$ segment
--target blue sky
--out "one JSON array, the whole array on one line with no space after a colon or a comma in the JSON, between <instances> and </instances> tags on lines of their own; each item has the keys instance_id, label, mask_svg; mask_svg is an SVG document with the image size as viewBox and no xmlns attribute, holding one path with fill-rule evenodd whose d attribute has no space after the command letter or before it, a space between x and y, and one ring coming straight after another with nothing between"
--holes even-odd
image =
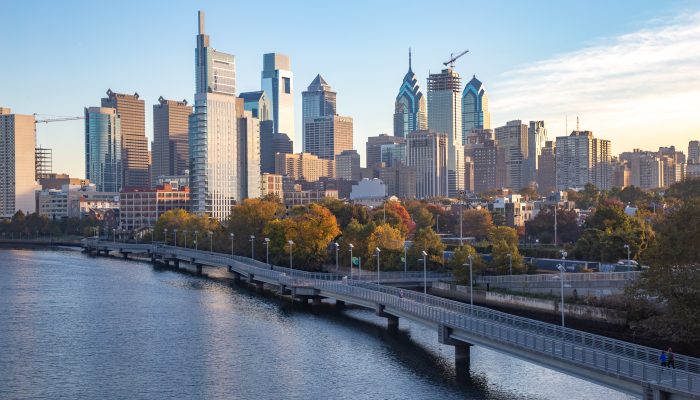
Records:
<instances>
[{"instance_id":1,"label":"blue sky","mask_svg":"<svg viewBox=\"0 0 700 400\"><path fill-rule=\"evenodd\" d=\"M205 10L212 47L237 55L237 92L259 90L263 53L279 52L291 55L295 84L296 127L295 150L301 150L301 92L319 72L338 93L338 113L355 118L355 148L364 156L366 137L392 131L393 102L407 68L407 47L413 48L413 68L423 89L428 71L438 71L451 53L469 49L470 53L458 61L456 69L465 79L476 73L489 91L493 126L499 126L512 119L544 119L550 127L549 138L563 134L566 116L571 130L580 115L582 129L592 129L597 136L612 140L614 152L674 144L685 151L689 139L700 139L700 124L694 116L700 97L700 3L693 1L495 1L486 2L366 1L339 2L317 1L177 1L64 2L0 0L0 37L4 37L0 73L0 104L20 113L69 116L82 114L83 107L97 105L107 89L127 93L138 92L146 102L148 137L152 138L151 110L158 97L192 100L194 89L194 54L197 9ZM54 170L81 177L84 173L83 128L81 121L37 125L38 143L54 149Z\"/></svg>"}]
</instances>

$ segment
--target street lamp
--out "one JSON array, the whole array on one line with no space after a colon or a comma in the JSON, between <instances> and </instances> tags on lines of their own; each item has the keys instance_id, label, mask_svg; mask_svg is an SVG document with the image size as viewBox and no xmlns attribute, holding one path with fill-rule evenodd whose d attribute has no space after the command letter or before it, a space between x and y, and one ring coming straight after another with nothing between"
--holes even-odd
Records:
<instances>
[{"instance_id":1,"label":"street lamp","mask_svg":"<svg viewBox=\"0 0 700 400\"><path fill-rule=\"evenodd\" d=\"M352 272L353 264L353 258L352 253L354 246L351 242L349 245L350 257L350 279L352 279L352 278L353 270Z\"/></svg>"},{"instance_id":2,"label":"street lamp","mask_svg":"<svg viewBox=\"0 0 700 400\"><path fill-rule=\"evenodd\" d=\"M565 269L563 265L558 263L557 267L560 272L561 295L561 323L562 327L565 327L564 312L564 273Z\"/></svg>"},{"instance_id":3,"label":"street lamp","mask_svg":"<svg viewBox=\"0 0 700 400\"><path fill-rule=\"evenodd\" d=\"M424 267L424 297L427 297L427 252L423 251L422 251Z\"/></svg>"},{"instance_id":4,"label":"street lamp","mask_svg":"<svg viewBox=\"0 0 700 400\"><path fill-rule=\"evenodd\" d=\"M231 257L234 257L234 233L230 233L229 235L231 239Z\"/></svg>"},{"instance_id":5,"label":"street lamp","mask_svg":"<svg viewBox=\"0 0 700 400\"><path fill-rule=\"evenodd\" d=\"M338 271L339 267L339 249L340 245L336 242L334 242L336 257L336 272Z\"/></svg>"},{"instance_id":6,"label":"street lamp","mask_svg":"<svg viewBox=\"0 0 700 400\"><path fill-rule=\"evenodd\" d=\"M249 240L251 243L251 258L254 259L254 243L255 237L254 235L250 235L250 240Z\"/></svg>"},{"instance_id":7,"label":"street lamp","mask_svg":"<svg viewBox=\"0 0 700 400\"><path fill-rule=\"evenodd\" d=\"M188 231L187 230L183 230L183 231L185 238L184 242L185 246L185 248L188 248L188 244L187 235Z\"/></svg>"},{"instance_id":8,"label":"street lamp","mask_svg":"<svg viewBox=\"0 0 700 400\"><path fill-rule=\"evenodd\" d=\"M116 229L114 228L112 229L113 233L113 242L117 243L116 242Z\"/></svg>"},{"instance_id":9,"label":"street lamp","mask_svg":"<svg viewBox=\"0 0 700 400\"><path fill-rule=\"evenodd\" d=\"M460 196L460 247L463 243L463 210L464 196L465 192L464 190L460 190L459 192Z\"/></svg>"},{"instance_id":10,"label":"street lamp","mask_svg":"<svg viewBox=\"0 0 700 400\"><path fill-rule=\"evenodd\" d=\"M472 312L473 304L473 278L472 269L473 261L473 257L470 253L470 255L468 255L469 262L468 267L469 265L469 273L470 279L469 277L470 287L470 304L471 308L470 309L470 313ZM462 264L465 266L468 264Z\"/></svg>"},{"instance_id":11,"label":"street lamp","mask_svg":"<svg viewBox=\"0 0 700 400\"><path fill-rule=\"evenodd\" d=\"M404 241L404 247L403 245L404 255L404 271L406 274L407 270L407 248L406 241Z\"/></svg>"},{"instance_id":12,"label":"street lamp","mask_svg":"<svg viewBox=\"0 0 700 400\"><path fill-rule=\"evenodd\" d=\"M266 247L266 264L270 265L269 260L269 245L270 239L266 237L265 239L264 237L264 243Z\"/></svg>"},{"instance_id":13,"label":"street lamp","mask_svg":"<svg viewBox=\"0 0 700 400\"><path fill-rule=\"evenodd\" d=\"M198 231L196 230L194 231L195 241L195 250L198 250L198 239L197 241L198 235Z\"/></svg>"},{"instance_id":14,"label":"street lamp","mask_svg":"<svg viewBox=\"0 0 700 400\"><path fill-rule=\"evenodd\" d=\"M376 250L377 266L377 285L381 284L380 283L379 278L379 271L380 263L379 256L381 251L377 246L375 250Z\"/></svg>"},{"instance_id":15,"label":"street lamp","mask_svg":"<svg viewBox=\"0 0 700 400\"><path fill-rule=\"evenodd\" d=\"M178 245L177 239L177 235L178 229L173 229L174 235L174 242L176 248Z\"/></svg>"},{"instance_id":16,"label":"street lamp","mask_svg":"<svg viewBox=\"0 0 700 400\"><path fill-rule=\"evenodd\" d=\"M508 254L509 262L509 274L511 275L513 274L512 267L512 253L510 253Z\"/></svg>"},{"instance_id":17,"label":"street lamp","mask_svg":"<svg viewBox=\"0 0 700 400\"><path fill-rule=\"evenodd\" d=\"M292 240L288 240L288 242L290 250L290 260L289 264L290 266L290 270L293 270L293 247L294 243Z\"/></svg>"},{"instance_id":18,"label":"street lamp","mask_svg":"<svg viewBox=\"0 0 700 400\"><path fill-rule=\"evenodd\" d=\"M439 233L439 214L436 214L436 233L440 234Z\"/></svg>"},{"instance_id":19,"label":"street lamp","mask_svg":"<svg viewBox=\"0 0 700 400\"><path fill-rule=\"evenodd\" d=\"M213 253L213 233L214 232L210 231L208 233L210 241L210 253Z\"/></svg>"},{"instance_id":20,"label":"street lamp","mask_svg":"<svg viewBox=\"0 0 700 400\"><path fill-rule=\"evenodd\" d=\"M631 252L629 244L625 244L624 247L627 251L627 268L628 272L630 271L631 263Z\"/></svg>"}]
</instances>

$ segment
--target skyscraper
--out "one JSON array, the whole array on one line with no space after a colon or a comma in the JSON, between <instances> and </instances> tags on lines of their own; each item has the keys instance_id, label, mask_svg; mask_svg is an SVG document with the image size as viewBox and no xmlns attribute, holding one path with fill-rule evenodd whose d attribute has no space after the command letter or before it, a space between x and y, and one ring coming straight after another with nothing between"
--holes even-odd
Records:
<instances>
[{"instance_id":1,"label":"skyscraper","mask_svg":"<svg viewBox=\"0 0 700 400\"><path fill-rule=\"evenodd\" d=\"M529 179L529 156L528 133L528 126L524 124L518 119L513 121L508 121L506 125L495 129L495 136L499 146L504 149L506 169L505 181L504 186L511 189L519 189L528 185Z\"/></svg>"},{"instance_id":2,"label":"skyscraper","mask_svg":"<svg viewBox=\"0 0 700 400\"><path fill-rule=\"evenodd\" d=\"M544 121L530 121L528 129L528 163L527 167L528 169L526 178L528 183L537 181L537 174L539 170L539 157L547 140L547 129Z\"/></svg>"},{"instance_id":3,"label":"skyscraper","mask_svg":"<svg viewBox=\"0 0 700 400\"><path fill-rule=\"evenodd\" d=\"M360 180L360 156L356 150L346 150L336 156L336 179L344 179L344 180L356 182Z\"/></svg>"},{"instance_id":4,"label":"skyscraper","mask_svg":"<svg viewBox=\"0 0 700 400\"><path fill-rule=\"evenodd\" d=\"M504 186L506 173L505 169L504 152L503 148L494 140L488 139L473 149L472 161L474 165L474 193L481 193L496 189L500 189Z\"/></svg>"},{"instance_id":5,"label":"skyscraper","mask_svg":"<svg viewBox=\"0 0 700 400\"><path fill-rule=\"evenodd\" d=\"M260 122L258 118L253 117L252 111L245 110L244 104L244 100L239 98L236 105L238 142L235 144L238 150L236 171L238 179L237 200L241 200L245 198L255 198L260 197L260 184L261 180L260 161Z\"/></svg>"},{"instance_id":6,"label":"skyscraper","mask_svg":"<svg viewBox=\"0 0 700 400\"><path fill-rule=\"evenodd\" d=\"M48 148L40 147L35 148L35 180L37 181L48 178L53 172L52 163L52 149Z\"/></svg>"},{"instance_id":7,"label":"skyscraper","mask_svg":"<svg viewBox=\"0 0 700 400\"><path fill-rule=\"evenodd\" d=\"M155 187L156 181L159 176L185 175L185 170L189 170L188 120L193 106L189 106L186 100L178 101L165 99L161 96L153 107L153 125L154 139L152 149L151 186Z\"/></svg>"},{"instance_id":8,"label":"skyscraper","mask_svg":"<svg viewBox=\"0 0 700 400\"><path fill-rule=\"evenodd\" d=\"M436 74L430 74L428 80L428 129L447 135L447 163L448 185L448 196L457 197L460 191L464 189L464 155L462 133L462 119L461 82L459 75L451 67ZM417 173L418 181L421 173Z\"/></svg>"},{"instance_id":9,"label":"skyscraper","mask_svg":"<svg viewBox=\"0 0 700 400\"><path fill-rule=\"evenodd\" d=\"M484 85L474 76L466 85L462 94L462 128L463 144L466 144L467 135L474 129L490 129L490 114L488 110L488 97L485 91Z\"/></svg>"},{"instance_id":10,"label":"skyscraper","mask_svg":"<svg viewBox=\"0 0 700 400\"><path fill-rule=\"evenodd\" d=\"M10 109L0 107L0 217L9 218L13 216L16 211L21 210L25 213L36 212L35 190L39 189L35 179L35 157L36 139L35 118L31 115L12 114Z\"/></svg>"},{"instance_id":11,"label":"skyscraper","mask_svg":"<svg viewBox=\"0 0 700 400\"><path fill-rule=\"evenodd\" d=\"M196 87L194 112L189 119L189 152L190 162L191 210L196 213L209 215L219 220L225 219L229 214L235 200L240 199L238 167L238 137L235 88L235 59L233 55L214 50L209 44L209 36L205 34L204 12L200 11L195 59Z\"/></svg>"},{"instance_id":12,"label":"skyscraper","mask_svg":"<svg viewBox=\"0 0 700 400\"><path fill-rule=\"evenodd\" d=\"M394 136L404 137L409 133L413 131L427 129L427 112L426 99L420 91L417 79L411 68L411 53L409 48L409 66L408 71L404 77L401 87L395 101L394 126Z\"/></svg>"},{"instance_id":13,"label":"skyscraper","mask_svg":"<svg viewBox=\"0 0 700 400\"><path fill-rule=\"evenodd\" d=\"M557 189L562 190L583 188L587 183L591 183L603 190L609 190L611 186L611 141L595 138L592 132L575 130L568 136L556 137L556 175Z\"/></svg>"},{"instance_id":14,"label":"skyscraper","mask_svg":"<svg viewBox=\"0 0 700 400\"><path fill-rule=\"evenodd\" d=\"M377 167L382 160L382 155L381 150L383 145L398 144L405 144L405 138L396 136L390 136L383 133L376 136L368 137L366 144L366 167L369 168Z\"/></svg>"},{"instance_id":15,"label":"skyscraper","mask_svg":"<svg viewBox=\"0 0 700 400\"><path fill-rule=\"evenodd\" d=\"M123 187L123 155L124 147L122 141L124 137L121 131L121 119L115 108L106 107L87 107L85 111L85 144L86 178L96 185L97 192L119 192Z\"/></svg>"},{"instance_id":16,"label":"skyscraper","mask_svg":"<svg viewBox=\"0 0 700 400\"><path fill-rule=\"evenodd\" d=\"M122 170L123 187L140 188L149 188L150 184L149 167L149 158L148 141L145 134L145 102L139 98L138 92L131 95L116 93L108 89L106 98L102 98L100 106L115 109L121 119Z\"/></svg>"},{"instance_id":17,"label":"skyscraper","mask_svg":"<svg viewBox=\"0 0 700 400\"><path fill-rule=\"evenodd\" d=\"M324 159L334 160L335 156L346 150L351 150L353 146L353 121L351 117L340 116L336 114L336 94L321 76L317 75L308 87L307 91L302 93L303 105L303 150Z\"/></svg>"},{"instance_id":18,"label":"skyscraper","mask_svg":"<svg viewBox=\"0 0 700 400\"><path fill-rule=\"evenodd\" d=\"M410 132L406 138L407 146L407 165L416 169L416 198L444 197L448 195L447 157L448 147L446 135L430 130Z\"/></svg>"},{"instance_id":19,"label":"skyscraper","mask_svg":"<svg viewBox=\"0 0 700 400\"><path fill-rule=\"evenodd\" d=\"M540 155L538 157L538 161L537 182L540 195L541 194L546 194L555 190L556 188L556 149L554 146L554 142L550 141L546 141L544 146L541 149Z\"/></svg>"},{"instance_id":20,"label":"skyscraper","mask_svg":"<svg viewBox=\"0 0 700 400\"><path fill-rule=\"evenodd\" d=\"M289 56L276 53L263 54L262 88L269 98L272 110L271 117L273 121L273 133L285 133L292 139L295 133L294 124L293 79Z\"/></svg>"},{"instance_id":21,"label":"skyscraper","mask_svg":"<svg viewBox=\"0 0 700 400\"><path fill-rule=\"evenodd\" d=\"M700 164L700 141L696 140L691 140L693 141L689 141L688 149L687 164Z\"/></svg>"}]
</instances>

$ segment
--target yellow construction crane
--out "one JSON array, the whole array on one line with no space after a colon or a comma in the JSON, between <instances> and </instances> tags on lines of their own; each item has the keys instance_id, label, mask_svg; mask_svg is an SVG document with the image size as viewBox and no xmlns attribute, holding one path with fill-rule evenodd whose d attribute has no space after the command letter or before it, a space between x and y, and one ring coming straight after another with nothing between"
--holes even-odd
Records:
<instances>
[{"instance_id":1,"label":"yellow construction crane","mask_svg":"<svg viewBox=\"0 0 700 400\"><path fill-rule=\"evenodd\" d=\"M454 68L454 65L455 61L470 51L468 50L466 50L464 51L456 56L455 57L453 53L451 53L450 57L451 57L449 61L443 62L443 65L448 66L451 68Z\"/></svg>"},{"instance_id":2,"label":"yellow construction crane","mask_svg":"<svg viewBox=\"0 0 700 400\"><path fill-rule=\"evenodd\" d=\"M38 119L37 116L42 115L44 114L40 114L34 113L35 121L35 123L45 123L56 122L65 121L80 120L85 118L82 116L47 116L53 118L48 118Z\"/></svg>"}]
</instances>

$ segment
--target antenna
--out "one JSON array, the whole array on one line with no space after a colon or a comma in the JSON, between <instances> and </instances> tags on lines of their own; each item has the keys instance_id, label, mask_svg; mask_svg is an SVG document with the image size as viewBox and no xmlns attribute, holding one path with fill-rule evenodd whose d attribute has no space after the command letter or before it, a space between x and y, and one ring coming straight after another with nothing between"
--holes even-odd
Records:
<instances>
[{"instance_id":1,"label":"antenna","mask_svg":"<svg viewBox=\"0 0 700 400\"><path fill-rule=\"evenodd\" d=\"M579 131L579 118L577 115L576 124L576 130Z\"/></svg>"},{"instance_id":2,"label":"antenna","mask_svg":"<svg viewBox=\"0 0 700 400\"><path fill-rule=\"evenodd\" d=\"M411 48L409 46L409 70L411 70L412 66L411 52Z\"/></svg>"}]
</instances>

